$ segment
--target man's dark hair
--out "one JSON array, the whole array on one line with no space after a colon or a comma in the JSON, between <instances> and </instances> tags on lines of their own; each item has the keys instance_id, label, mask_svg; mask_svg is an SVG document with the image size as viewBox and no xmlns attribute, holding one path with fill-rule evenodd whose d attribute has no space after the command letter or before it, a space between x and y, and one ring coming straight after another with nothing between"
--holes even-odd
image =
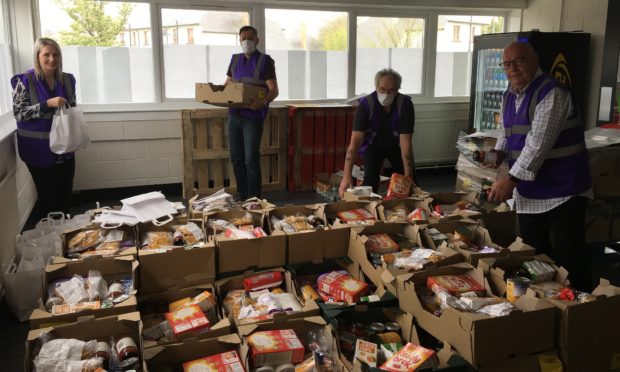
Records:
<instances>
[{"instance_id":1,"label":"man's dark hair","mask_svg":"<svg viewBox=\"0 0 620 372\"><path fill-rule=\"evenodd\" d=\"M253 33L254 37L257 37L258 35L257 29L251 26L247 25L242 27L241 27L239 31L239 35L244 32L246 31L250 31Z\"/></svg>"}]
</instances>

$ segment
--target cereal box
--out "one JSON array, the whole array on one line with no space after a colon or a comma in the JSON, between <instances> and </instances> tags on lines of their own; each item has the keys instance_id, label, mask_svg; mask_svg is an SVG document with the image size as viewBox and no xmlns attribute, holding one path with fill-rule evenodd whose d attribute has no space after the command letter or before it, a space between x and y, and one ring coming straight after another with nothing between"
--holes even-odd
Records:
<instances>
[{"instance_id":1,"label":"cereal box","mask_svg":"<svg viewBox=\"0 0 620 372\"><path fill-rule=\"evenodd\" d=\"M359 339L357 339L355 353L355 359L359 360L370 367L376 367L377 357L377 344Z\"/></svg>"},{"instance_id":2,"label":"cereal box","mask_svg":"<svg viewBox=\"0 0 620 372\"><path fill-rule=\"evenodd\" d=\"M205 316L201 308L197 305L192 305L187 307L181 308L173 312L166 313L166 317L175 335L179 335L187 332L191 332L201 330L210 326L209 322Z\"/></svg>"},{"instance_id":3,"label":"cereal box","mask_svg":"<svg viewBox=\"0 0 620 372\"><path fill-rule=\"evenodd\" d=\"M363 208L356 209L337 212L337 215L340 220L344 222L363 221L367 221L369 220L374 221L375 219L371 212Z\"/></svg>"},{"instance_id":4,"label":"cereal box","mask_svg":"<svg viewBox=\"0 0 620 372\"><path fill-rule=\"evenodd\" d=\"M236 351L231 351L211 356L183 363L183 368L184 372L246 372Z\"/></svg>"},{"instance_id":5,"label":"cereal box","mask_svg":"<svg viewBox=\"0 0 620 372\"><path fill-rule=\"evenodd\" d=\"M381 370L396 372L409 372L414 371L425 364L425 362L431 358L435 354L434 351L426 349L418 345L407 343L404 347L385 362L380 368Z\"/></svg>"},{"instance_id":6,"label":"cereal box","mask_svg":"<svg viewBox=\"0 0 620 372\"><path fill-rule=\"evenodd\" d=\"M440 291L444 290L453 295L458 295L467 292L473 291L482 295L486 294L485 287L478 283L472 278L466 275L442 275L440 276L429 276L427 279L427 287L436 293Z\"/></svg>"},{"instance_id":7,"label":"cereal box","mask_svg":"<svg viewBox=\"0 0 620 372\"><path fill-rule=\"evenodd\" d=\"M386 199L399 198L405 198L409 196L412 183L411 177L405 176L397 173L393 173L390 179L386 196Z\"/></svg>"},{"instance_id":8,"label":"cereal box","mask_svg":"<svg viewBox=\"0 0 620 372\"><path fill-rule=\"evenodd\" d=\"M336 271L331 272L331 273L323 275L318 278L318 289L323 292L329 295L337 302L345 301L343 302L354 303L359 302L360 298L365 295L368 289L368 284L364 282L354 279L347 274Z\"/></svg>"},{"instance_id":9,"label":"cereal box","mask_svg":"<svg viewBox=\"0 0 620 372\"><path fill-rule=\"evenodd\" d=\"M381 254L384 254L396 252L399 250L399 246L388 234L384 233L374 234L368 236L365 245L367 252L373 252Z\"/></svg>"},{"instance_id":10,"label":"cereal box","mask_svg":"<svg viewBox=\"0 0 620 372\"><path fill-rule=\"evenodd\" d=\"M208 291L204 291L191 299L190 299L179 307L180 308L188 307L192 305L198 305L204 313L216 305L216 301L214 295Z\"/></svg>"},{"instance_id":11,"label":"cereal box","mask_svg":"<svg viewBox=\"0 0 620 372\"><path fill-rule=\"evenodd\" d=\"M252 333L247 339L248 345L250 346L252 363L255 368L267 365L274 366L291 363L295 364L303 361L304 355L304 347L300 340L292 329L286 329L284 330L261 331Z\"/></svg>"}]
</instances>

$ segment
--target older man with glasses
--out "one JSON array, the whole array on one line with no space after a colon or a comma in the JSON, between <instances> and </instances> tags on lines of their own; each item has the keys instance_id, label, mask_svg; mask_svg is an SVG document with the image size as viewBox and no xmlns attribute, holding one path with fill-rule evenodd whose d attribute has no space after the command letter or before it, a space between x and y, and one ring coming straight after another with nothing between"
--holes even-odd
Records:
<instances>
[{"instance_id":1,"label":"older man with glasses","mask_svg":"<svg viewBox=\"0 0 620 372\"><path fill-rule=\"evenodd\" d=\"M588 201L592 196L590 171L582 124L577 105L571 91L539 68L538 57L531 45L523 42L513 42L504 49L502 65L510 84L503 97L501 120L504 130L495 147L499 164L506 158L510 164L509 176L498 180L492 185L488 200L496 202L514 198L520 233L526 243L536 248L538 253L548 254L569 271L572 284L578 288L589 289L591 283L588 277L587 256L585 248L585 213Z\"/></svg>"}]
</instances>

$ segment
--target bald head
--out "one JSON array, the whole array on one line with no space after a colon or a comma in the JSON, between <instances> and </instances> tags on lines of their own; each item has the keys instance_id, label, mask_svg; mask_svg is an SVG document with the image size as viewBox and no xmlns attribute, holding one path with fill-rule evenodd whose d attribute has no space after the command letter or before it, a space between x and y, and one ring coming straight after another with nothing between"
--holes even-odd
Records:
<instances>
[{"instance_id":1,"label":"bald head","mask_svg":"<svg viewBox=\"0 0 620 372\"><path fill-rule=\"evenodd\" d=\"M503 53L503 60L502 64L508 79L510 82L512 87L518 90L522 90L533 80L538 69L538 57L531 44L517 41L518 42L513 42L506 46Z\"/></svg>"}]
</instances>

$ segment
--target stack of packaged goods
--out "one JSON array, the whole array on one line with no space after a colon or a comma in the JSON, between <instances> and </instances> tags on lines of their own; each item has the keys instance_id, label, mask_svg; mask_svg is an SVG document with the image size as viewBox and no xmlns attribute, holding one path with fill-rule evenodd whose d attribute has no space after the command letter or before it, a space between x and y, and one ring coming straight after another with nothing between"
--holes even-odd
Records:
<instances>
[{"instance_id":1,"label":"stack of packaged goods","mask_svg":"<svg viewBox=\"0 0 620 372\"><path fill-rule=\"evenodd\" d=\"M497 154L490 150L494 149L496 138L491 137L477 133L471 135L461 132L458 137L456 147L459 151L459 155L456 167L457 173L456 190L467 192L475 192L479 199L486 199L489 190L494 181L507 175L508 168L506 163L498 164Z\"/></svg>"},{"instance_id":2,"label":"stack of packaged goods","mask_svg":"<svg viewBox=\"0 0 620 372\"><path fill-rule=\"evenodd\" d=\"M152 251L164 251L180 247L190 248L201 247L205 245L204 241L205 237L202 229L195 222L191 222L184 224L177 224L171 223L163 227L151 227L146 231L142 231L141 248Z\"/></svg>"}]
</instances>

